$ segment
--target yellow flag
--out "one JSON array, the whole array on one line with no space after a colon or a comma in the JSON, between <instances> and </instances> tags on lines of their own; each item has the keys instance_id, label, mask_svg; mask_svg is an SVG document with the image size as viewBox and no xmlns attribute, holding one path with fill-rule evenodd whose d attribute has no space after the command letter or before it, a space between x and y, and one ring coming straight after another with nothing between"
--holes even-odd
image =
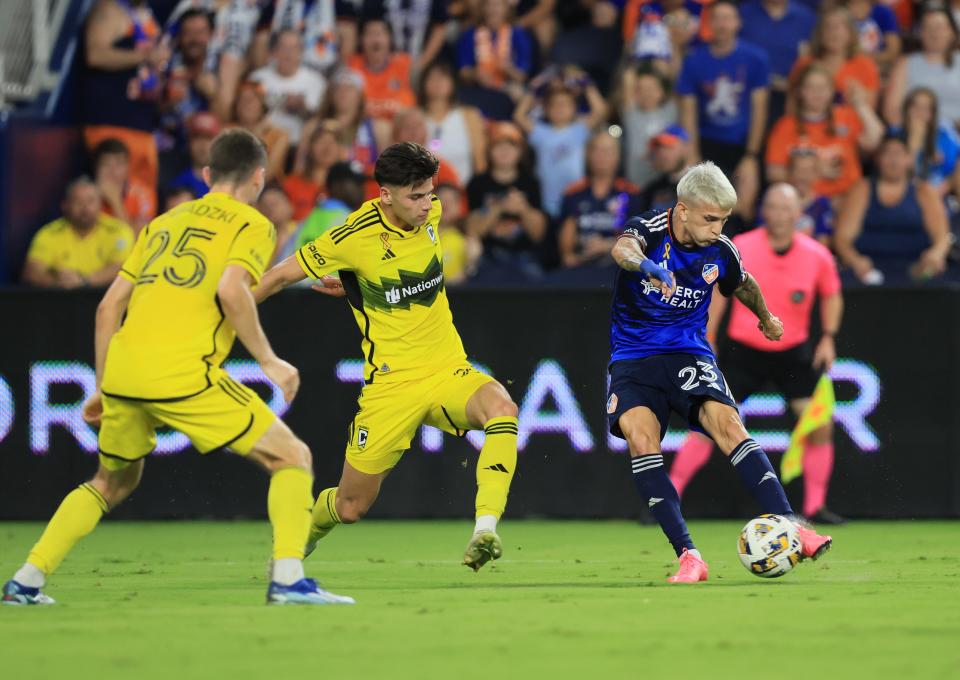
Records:
<instances>
[{"instance_id":1,"label":"yellow flag","mask_svg":"<svg viewBox=\"0 0 960 680\"><path fill-rule=\"evenodd\" d=\"M781 482L785 485L803 473L803 446L806 438L810 433L831 421L835 407L835 395L832 382L828 374L824 374L820 379L809 403L799 419L791 437L789 446L784 455L781 462Z\"/></svg>"}]
</instances>

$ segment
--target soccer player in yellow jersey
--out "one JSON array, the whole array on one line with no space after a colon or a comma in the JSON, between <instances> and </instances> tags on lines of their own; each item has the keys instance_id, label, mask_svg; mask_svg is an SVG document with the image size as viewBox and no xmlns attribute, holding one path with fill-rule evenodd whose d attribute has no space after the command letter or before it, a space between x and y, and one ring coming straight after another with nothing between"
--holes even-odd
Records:
<instances>
[{"instance_id":1,"label":"soccer player in yellow jersey","mask_svg":"<svg viewBox=\"0 0 960 680\"><path fill-rule=\"evenodd\" d=\"M306 553L338 523L354 523L363 517L376 499L383 479L401 458L421 424L426 423L462 437L468 430L484 428L486 436L477 466L476 524L462 563L476 570L503 552L495 527L503 512L517 460L518 409L502 385L470 366L453 322L444 287L439 225L441 206L432 189L439 160L420 144L405 142L387 147L376 161L374 175L380 186L380 196L363 204L343 225L329 230L268 271L254 295L258 301L306 277L322 280L319 291L346 295L361 331L365 381L350 432L340 485L321 491L313 509L313 525ZM339 282L328 275L339 271Z\"/></svg>"},{"instance_id":2,"label":"soccer player in yellow jersey","mask_svg":"<svg viewBox=\"0 0 960 680\"><path fill-rule=\"evenodd\" d=\"M84 419L99 426L99 468L92 479L67 495L21 569L3 587L4 604L50 604L54 602L40 590L71 548L139 485L145 458L156 446L155 428L165 424L186 434L201 454L225 447L262 465L271 475L267 509L274 532L272 581L267 592L267 603L288 604L354 603L352 599L328 593L304 575L302 561L311 523L312 489L312 458L309 450L252 390L234 381L220 368L237 336L289 402L300 387L298 370L275 355L261 327L251 289L258 283L275 246L274 226L251 205L263 190L267 156L261 141L245 130L230 130L219 135L212 144L210 165L202 171L211 191L202 199L188 202L153 220L140 234L132 252L98 307L95 338L97 393L84 404Z\"/></svg>"}]
</instances>

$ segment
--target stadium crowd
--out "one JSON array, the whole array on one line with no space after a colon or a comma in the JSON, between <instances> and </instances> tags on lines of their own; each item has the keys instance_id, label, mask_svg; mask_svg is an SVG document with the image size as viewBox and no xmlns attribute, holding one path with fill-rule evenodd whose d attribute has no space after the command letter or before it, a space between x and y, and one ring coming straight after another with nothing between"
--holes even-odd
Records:
<instances>
[{"instance_id":1,"label":"stadium crowd","mask_svg":"<svg viewBox=\"0 0 960 680\"><path fill-rule=\"evenodd\" d=\"M133 0L96 0L84 24L79 110L91 171L66 186L61 218L39 230L29 250L22 280L32 285L69 288L110 282L140 229L156 214L208 191L201 177L213 137L228 126L246 127L268 147L270 183L257 205L278 227L277 260L332 227L378 191L371 172L379 150L398 140L425 144L442 159L435 185L444 207L442 230L447 282L498 285L597 285L612 281L611 245L629 217L651 208L672 207L678 178L690 164L711 159L731 177L741 199L726 229L729 236L762 225L761 197L770 182L793 184L801 202L796 228L831 246L847 286L910 283L960 278L952 234L960 223L960 40L960 0L746 0Z\"/></svg>"}]
</instances>

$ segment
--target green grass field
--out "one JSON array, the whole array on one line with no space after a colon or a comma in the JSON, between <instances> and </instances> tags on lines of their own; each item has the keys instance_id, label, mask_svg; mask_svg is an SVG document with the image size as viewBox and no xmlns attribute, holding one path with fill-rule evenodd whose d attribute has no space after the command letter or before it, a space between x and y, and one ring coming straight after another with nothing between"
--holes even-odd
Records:
<instances>
[{"instance_id":1,"label":"green grass field","mask_svg":"<svg viewBox=\"0 0 960 680\"><path fill-rule=\"evenodd\" d=\"M834 531L835 548L823 561L803 564L782 579L764 580L751 576L739 564L734 548L740 522L694 522L691 529L711 568L710 582L693 586L668 586L672 555L658 528L623 522L504 522L505 557L476 575L458 563L472 525L465 522L369 522L335 531L308 562L308 571L332 590L357 597L356 607L264 607L266 550L270 537L267 523L105 523L70 556L47 589L59 605L45 608L0 607L0 676L7 679L218 678L532 678L959 678L960 670L960 524L945 522L859 523ZM7 579L39 533L40 524L0 523L0 573Z\"/></svg>"}]
</instances>

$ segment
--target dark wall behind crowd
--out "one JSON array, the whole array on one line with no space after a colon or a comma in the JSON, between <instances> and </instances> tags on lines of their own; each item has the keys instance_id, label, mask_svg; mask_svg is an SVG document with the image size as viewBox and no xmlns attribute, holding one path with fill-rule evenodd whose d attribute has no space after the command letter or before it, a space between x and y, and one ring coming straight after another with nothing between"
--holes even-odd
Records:
<instances>
[{"instance_id":1,"label":"dark wall behind crowd","mask_svg":"<svg viewBox=\"0 0 960 680\"><path fill-rule=\"evenodd\" d=\"M852 517L921 517L960 516L960 360L960 290L854 290L847 296L847 316L839 341L840 360L833 373L839 400L836 467L828 503L834 510ZM455 320L470 355L506 385L521 408L521 454L508 510L509 516L586 517L635 517L639 508L625 455L604 431L609 294L603 291L455 291L450 294ZM92 324L98 293L0 291L0 315L4 326L0 364L0 519L40 519L48 517L64 493L95 470L95 435L79 418L79 406L86 391L93 390ZM282 293L261 308L264 323L280 355L299 367L304 385L285 418L313 449L318 489L338 479L347 427L356 406L358 334L346 304L303 290ZM243 459L221 452L201 457L167 433L162 449L149 458L142 487L114 515L129 518L265 516L266 476ZM389 478L372 515L379 517L466 517L472 513L477 440L467 441L431 431L420 437ZM756 510L726 461L717 453L684 495L690 517L745 517ZM745 404L748 427L769 451L782 450L791 426L780 397L772 394ZM239 380L257 380L257 370L237 349L230 367ZM250 383L279 407L281 400L263 383ZM800 499L802 480L788 486L791 497ZM674 448L683 432L670 432L666 448Z\"/></svg>"}]
</instances>

